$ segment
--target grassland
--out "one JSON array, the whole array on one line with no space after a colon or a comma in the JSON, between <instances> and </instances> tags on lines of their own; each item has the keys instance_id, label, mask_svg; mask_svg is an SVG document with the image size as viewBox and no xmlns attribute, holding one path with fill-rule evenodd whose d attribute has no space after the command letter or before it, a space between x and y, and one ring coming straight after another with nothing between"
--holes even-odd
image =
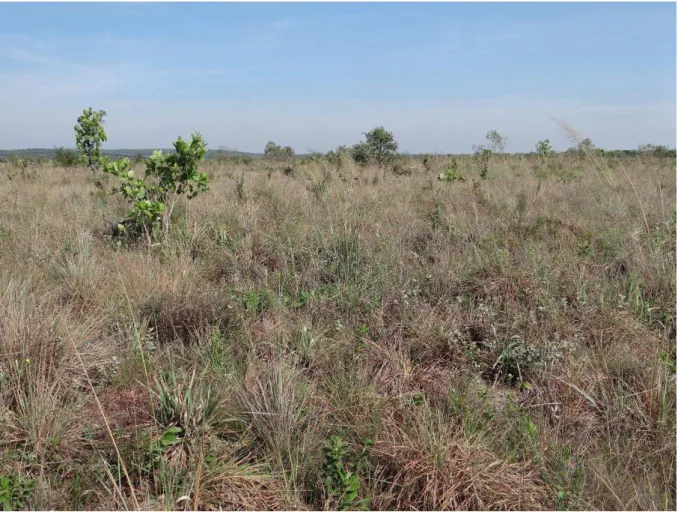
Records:
<instances>
[{"instance_id":1,"label":"grassland","mask_svg":"<svg viewBox=\"0 0 678 512\"><path fill-rule=\"evenodd\" d=\"M44 167L13 174L6 162L0 170L0 495L16 509L331 509L364 506L375 509L676 509L676 160L649 155L606 160L569 154L555 156L549 165L538 156L496 156L484 181L472 157L457 158L462 181L439 183L436 176L450 167L450 158L410 159L393 170L311 158L293 162L208 162L202 167L211 177L210 191L176 208L172 232L152 247L111 239L111 226L124 217L128 205L95 185L89 170Z\"/></svg>"}]
</instances>

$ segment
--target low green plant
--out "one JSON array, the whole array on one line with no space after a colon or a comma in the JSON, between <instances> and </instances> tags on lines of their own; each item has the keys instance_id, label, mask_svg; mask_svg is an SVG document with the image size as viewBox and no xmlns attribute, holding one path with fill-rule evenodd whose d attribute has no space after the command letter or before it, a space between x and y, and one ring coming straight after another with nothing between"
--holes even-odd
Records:
<instances>
[{"instance_id":1,"label":"low green plant","mask_svg":"<svg viewBox=\"0 0 678 512\"><path fill-rule=\"evenodd\" d=\"M3 511L18 510L23 509L36 486L36 480L32 478L25 478L15 473L8 473L10 474L0 475L0 501Z\"/></svg>"},{"instance_id":2,"label":"low green plant","mask_svg":"<svg viewBox=\"0 0 678 512\"><path fill-rule=\"evenodd\" d=\"M176 435L180 433L187 438L193 438L204 433L210 426L214 419L216 409L219 402L209 386L205 387L196 384L194 373L189 382L180 382L175 372L171 370L167 374L156 379L156 386L158 402L158 406L155 410L156 421L165 429L166 439L170 439L169 435Z\"/></svg>"},{"instance_id":3,"label":"low green plant","mask_svg":"<svg viewBox=\"0 0 678 512\"><path fill-rule=\"evenodd\" d=\"M327 441L323 450L324 454L323 475L323 483L330 498L335 501L338 510L366 510L369 499L358 500L359 483L360 484L358 475L346 468L346 464L344 460L348 452L348 446L340 437L335 435Z\"/></svg>"},{"instance_id":4,"label":"low green plant","mask_svg":"<svg viewBox=\"0 0 678 512\"><path fill-rule=\"evenodd\" d=\"M438 178L439 181L448 182L448 183L456 181L464 182L465 180L458 171L457 161L453 161L451 167L444 172L439 175Z\"/></svg>"},{"instance_id":5,"label":"low green plant","mask_svg":"<svg viewBox=\"0 0 678 512\"><path fill-rule=\"evenodd\" d=\"M573 464L570 458L570 453L569 449L566 445L556 458L555 466L550 473L542 473L542 478L553 490L555 494L555 510L560 511L572 510L577 508L581 498L584 474L582 464L580 463Z\"/></svg>"}]
</instances>

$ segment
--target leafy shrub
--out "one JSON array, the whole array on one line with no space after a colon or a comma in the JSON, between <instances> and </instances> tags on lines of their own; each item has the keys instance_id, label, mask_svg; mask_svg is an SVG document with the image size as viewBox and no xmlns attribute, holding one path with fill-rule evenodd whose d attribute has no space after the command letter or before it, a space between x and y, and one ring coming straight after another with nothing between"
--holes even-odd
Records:
<instances>
[{"instance_id":1,"label":"leafy shrub","mask_svg":"<svg viewBox=\"0 0 678 512\"><path fill-rule=\"evenodd\" d=\"M107 162L104 166L104 172L118 177L121 181L120 194L133 204L129 215L146 235L150 243L152 231L161 224L165 232L169 231L172 213L180 196L186 194L188 199L192 199L199 193L208 189L208 176L197 171L199 161L203 160L207 145L198 134L193 134L190 144L179 137L174 146L176 153L164 154L160 151L154 151L146 163L145 178L138 178L131 169L127 158L112 162Z\"/></svg>"},{"instance_id":2,"label":"leafy shrub","mask_svg":"<svg viewBox=\"0 0 678 512\"><path fill-rule=\"evenodd\" d=\"M266 144L264 153L265 157L277 160L287 160L292 158L295 154L294 150L289 146L282 147L277 144L273 141L270 141Z\"/></svg>"},{"instance_id":3,"label":"leafy shrub","mask_svg":"<svg viewBox=\"0 0 678 512\"><path fill-rule=\"evenodd\" d=\"M59 148L55 148L54 152L53 163L54 167L58 167L71 168L77 166L80 162L79 156L76 152L60 147Z\"/></svg>"},{"instance_id":4,"label":"leafy shrub","mask_svg":"<svg viewBox=\"0 0 678 512\"><path fill-rule=\"evenodd\" d=\"M366 510L368 499L358 500L359 482L358 475L347 469L344 459L348 452L348 445L338 436L332 436L330 440L326 443L324 448L323 481L326 490L330 498L336 501L338 510Z\"/></svg>"},{"instance_id":5,"label":"leafy shrub","mask_svg":"<svg viewBox=\"0 0 678 512\"><path fill-rule=\"evenodd\" d=\"M383 165L393 161L397 155L398 143L395 141L392 133L387 131L384 127L378 127L364 133L366 140L353 146L352 153L354 160L359 163L364 164L374 161L380 165Z\"/></svg>"},{"instance_id":6,"label":"leafy shrub","mask_svg":"<svg viewBox=\"0 0 678 512\"><path fill-rule=\"evenodd\" d=\"M536 147L536 152L542 156L546 156L551 155L555 153L550 143L549 139L545 139L537 142Z\"/></svg>"},{"instance_id":7,"label":"leafy shrub","mask_svg":"<svg viewBox=\"0 0 678 512\"><path fill-rule=\"evenodd\" d=\"M458 166L456 160L452 161L452 166L443 173L438 176L438 180L446 182L461 181L461 182L465 181L464 179L458 171Z\"/></svg>"},{"instance_id":8,"label":"leafy shrub","mask_svg":"<svg viewBox=\"0 0 678 512\"><path fill-rule=\"evenodd\" d=\"M8 475L0 475L0 504L4 511L24 509L25 505L25 501L29 499L36 485L35 479L26 479L16 474L11 473Z\"/></svg>"},{"instance_id":9,"label":"leafy shrub","mask_svg":"<svg viewBox=\"0 0 678 512\"><path fill-rule=\"evenodd\" d=\"M338 149L329 151L325 156L328 163L335 166L339 169L341 168L346 158L351 158L352 156L356 162L355 155L352 149L347 148L345 145L341 145L336 148Z\"/></svg>"},{"instance_id":10,"label":"leafy shrub","mask_svg":"<svg viewBox=\"0 0 678 512\"><path fill-rule=\"evenodd\" d=\"M481 179L486 179L489 170L489 166L493 153L492 149L489 149L482 145L477 146L473 144L473 151L475 160L478 162L480 169L480 175Z\"/></svg>"},{"instance_id":11,"label":"leafy shrub","mask_svg":"<svg viewBox=\"0 0 678 512\"><path fill-rule=\"evenodd\" d=\"M100 168L108 161L101 151L102 144L108 139L103 127L103 119L107 113L104 110L94 111L90 108L84 110L82 115L77 120L78 124L74 127L76 134L76 146L80 150L82 159L92 171L96 177Z\"/></svg>"}]
</instances>

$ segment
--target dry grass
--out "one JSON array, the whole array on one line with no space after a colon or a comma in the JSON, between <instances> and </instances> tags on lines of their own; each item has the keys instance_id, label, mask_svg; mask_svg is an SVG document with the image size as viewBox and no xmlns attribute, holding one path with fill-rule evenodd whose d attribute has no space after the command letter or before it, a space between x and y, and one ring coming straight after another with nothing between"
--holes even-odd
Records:
<instances>
[{"instance_id":1,"label":"dry grass","mask_svg":"<svg viewBox=\"0 0 678 512\"><path fill-rule=\"evenodd\" d=\"M540 158L515 156L498 157L483 181L471 157L459 158L459 170L467 181L447 184L435 180L450 164L448 157L429 158L429 171L415 158L406 164L413 173L397 175L388 169L312 161L295 162L293 172L281 172L285 164L267 162L204 164L211 178L210 192L177 207L171 235L150 249L142 243L117 246L108 236L111 224L124 218L125 204L96 189L87 170L44 167L35 178L7 177L7 164L0 164L0 459L0 476L11 476L15 491L26 490L24 509L321 509L332 505L323 476L323 446L335 434L349 444L342 465L359 475L359 494L374 509L676 509L676 289L675 160L649 155L620 159L570 154L554 157L550 167ZM162 437L173 424L182 426L177 441L163 446ZM237 198L236 177L244 176L244 198Z\"/></svg>"}]
</instances>

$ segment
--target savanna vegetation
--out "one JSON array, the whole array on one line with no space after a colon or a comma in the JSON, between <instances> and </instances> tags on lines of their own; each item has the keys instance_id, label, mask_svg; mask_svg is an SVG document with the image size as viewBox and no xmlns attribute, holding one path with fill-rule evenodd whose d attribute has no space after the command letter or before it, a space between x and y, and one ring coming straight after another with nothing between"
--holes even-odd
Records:
<instances>
[{"instance_id":1,"label":"savanna vegetation","mask_svg":"<svg viewBox=\"0 0 678 512\"><path fill-rule=\"evenodd\" d=\"M494 131L467 156L399 155L395 137L382 127L365 133L365 141L324 154L301 155L270 141L262 158L229 156L225 150L205 161L206 144L198 134L175 142L174 151L112 161L105 153L104 113L88 110L77 120L77 157L62 148L52 161L12 157L0 166L0 504L8 509L611 509L676 510L676 153L653 145L626 152L603 152L565 126L573 141L572 151L555 154L548 140L536 141L532 154L506 154L506 139Z\"/></svg>"}]
</instances>

